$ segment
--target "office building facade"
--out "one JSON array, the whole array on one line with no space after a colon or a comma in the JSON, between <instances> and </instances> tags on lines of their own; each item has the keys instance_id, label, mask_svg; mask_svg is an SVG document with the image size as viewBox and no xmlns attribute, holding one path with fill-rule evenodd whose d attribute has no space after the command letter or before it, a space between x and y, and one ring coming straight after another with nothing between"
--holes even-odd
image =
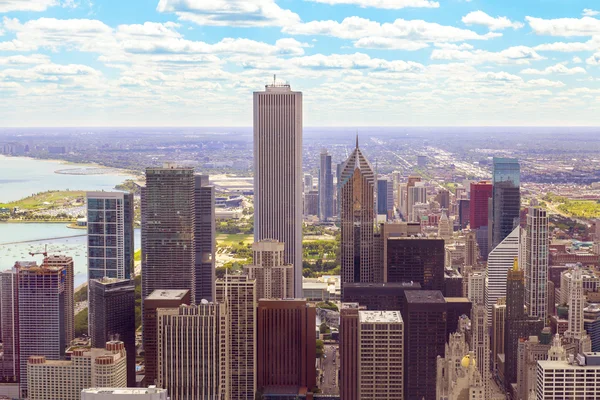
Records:
<instances>
[{"instance_id":1,"label":"office building facade","mask_svg":"<svg viewBox=\"0 0 600 400\"><path fill-rule=\"evenodd\" d=\"M386 257L387 273L384 278L385 282L418 282L423 290L437 290L444 291L444 269L445 257L444 240L440 239L418 238L397 238L393 237L388 239L387 244L387 252Z\"/></svg>"},{"instance_id":2,"label":"office building facade","mask_svg":"<svg viewBox=\"0 0 600 400\"><path fill-rule=\"evenodd\" d=\"M320 155L319 179L318 184L319 212L319 219L322 221L327 221L334 217L333 211L334 189L332 167L332 159L330 154L325 150L323 150Z\"/></svg>"},{"instance_id":3,"label":"office building facade","mask_svg":"<svg viewBox=\"0 0 600 400\"><path fill-rule=\"evenodd\" d=\"M285 244L275 240L269 239L265 239L252 245L254 264L244 266L244 272L249 278L256 281L256 295L257 299L278 299L293 298L294 269L292 264L285 264Z\"/></svg>"},{"instance_id":4,"label":"office building facade","mask_svg":"<svg viewBox=\"0 0 600 400\"><path fill-rule=\"evenodd\" d=\"M344 284L350 282L374 282L374 219L375 215L374 204L374 192L375 176L372 167L358 146L358 136L355 149L345 162L341 171L340 194L339 202L341 226L341 252L342 296L344 289Z\"/></svg>"},{"instance_id":5,"label":"office building facade","mask_svg":"<svg viewBox=\"0 0 600 400\"><path fill-rule=\"evenodd\" d=\"M132 278L134 266L134 197L133 193L115 192L87 192L87 226L88 234L87 238L88 252L88 279L101 279L105 277L123 279L128 279Z\"/></svg>"},{"instance_id":6,"label":"office building facade","mask_svg":"<svg viewBox=\"0 0 600 400\"><path fill-rule=\"evenodd\" d=\"M19 331L18 308L18 290L16 269L14 268L0 273L0 337L2 340L2 351L3 355L0 360L0 379L5 382L18 382L20 373L19 352Z\"/></svg>"},{"instance_id":7,"label":"office building facade","mask_svg":"<svg viewBox=\"0 0 600 400\"><path fill-rule=\"evenodd\" d=\"M403 321L399 311L358 311L358 392L360 400L373 400L384 399L392 400L404 399L403 391L404 368L403 364L404 332Z\"/></svg>"},{"instance_id":8,"label":"office building facade","mask_svg":"<svg viewBox=\"0 0 600 400\"><path fill-rule=\"evenodd\" d=\"M473 231L483 226L487 226L488 222L488 199L492 197L493 191L493 184L489 181L482 181L478 182L472 182L470 185L470 205L469 209L470 215L469 219L470 227Z\"/></svg>"},{"instance_id":9,"label":"office building facade","mask_svg":"<svg viewBox=\"0 0 600 400\"><path fill-rule=\"evenodd\" d=\"M263 92L254 92L254 203L255 207L254 222L254 241L258 242L264 239L274 239L285 243L285 263L294 265L294 296L302 296L302 116L302 93L291 91L290 85L274 83L266 86Z\"/></svg>"},{"instance_id":10,"label":"office building facade","mask_svg":"<svg viewBox=\"0 0 600 400\"><path fill-rule=\"evenodd\" d=\"M91 388L82 390L81 395L81 400L168 400L168 394L166 390L157 388L154 386L146 388Z\"/></svg>"},{"instance_id":11,"label":"office building facade","mask_svg":"<svg viewBox=\"0 0 600 400\"><path fill-rule=\"evenodd\" d=\"M421 285L417 282L402 282L400 283L348 283L345 285L343 301L346 303L357 303L369 310L383 311L390 310L400 310L401 305L404 297L404 291L409 290L421 290Z\"/></svg>"},{"instance_id":12,"label":"office building facade","mask_svg":"<svg viewBox=\"0 0 600 400\"><path fill-rule=\"evenodd\" d=\"M548 315L547 304L547 288L548 274L549 252L549 222L546 210L536 206L532 206L528 208L527 221L527 232L525 238L525 261L526 305L530 316L545 319Z\"/></svg>"},{"instance_id":13,"label":"office building facade","mask_svg":"<svg viewBox=\"0 0 600 400\"><path fill-rule=\"evenodd\" d=\"M214 297L215 272L216 233L215 210L215 191L214 186L210 185L208 175L195 175L195 206L194 243L194 249L195 253L194 262L194 282L195 302L198 303L203 299L209 301L213 301Z\"/></svg>"},{"instance_id":14,"label":"office building facade","mask_svg":"<svg viewBox=\"0 0 600 400\"><path fill-rule=\"evenodd\" d=\"M99 348L112 338L123 342L127 355L127 378L126 387L136 387L136 346L135 341L136 337L135 316L135 285L133 280L109 278L93 279L88 282L89 287L88 292L89 307L88 314L88 328L92 348Z\"/></svg>"},{"instance_id":15,"label":"office building facade","mask_svg":"<svg viewBox=\"0 0 600 400\"><path fill-rule=\"evenodd\" d=\"M340 380L339 384L340 390L340 398L351 400L359 400L358 380L359 360L358 362L359 324L359 310L366 308L356 303L342 303L340 314L340 341L339 345L340 357Z\"/></svg>"},{"instance_id":16,"label":"office building facade","mask_svg":"<svg viewBox=\"0 0 600 400\"><path fill-rule=\"evenodd\" d=\"M229 383L228 383L230 394L229 400L253 400L256 392L256 332L257 282L247 276L241 275L235 275L216 280L216 302L226 304L228 315L227 335L229 354L227 361L228 365Z\"/></svg>"},{"instance_id":17,"label":"office building facade","mask_svg":"<svg viewBox=\"0 0 600 400\"><path fill-rule=\"evenodd\" d=\"M491 249L493 249L500 243L519 225L520 207L520 165L517 159L507 158L495 158L493 160L493 201L492 240Z\"/></svg>"},{"instance_id":18,"label":"office building facade","mask_svg":"<svg viewBox=\"0 0 600 400\"><path fill-rule=\"evenodd\" d=\"M74 323L74 265L73 258L65 255L49 255L43 258L42 268L53 267L63 267L65 270L65 291L64 316L65 320L64 322L65 342L68 346L74 338L75 334Z\"/></svg>"}]
</instances>

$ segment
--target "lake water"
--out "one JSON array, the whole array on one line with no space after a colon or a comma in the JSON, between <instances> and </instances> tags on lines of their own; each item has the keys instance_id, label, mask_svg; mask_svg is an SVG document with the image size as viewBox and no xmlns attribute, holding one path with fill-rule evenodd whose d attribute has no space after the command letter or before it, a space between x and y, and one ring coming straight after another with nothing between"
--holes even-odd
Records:
<instances>
[{"instance_id":1,"label":"lake water","mask_svg":"<svg viewBox=\"0 0 600 400\"><path fill-rule=\"evenodd\" d=\"M35 193L51 190L86 190L90 191L105 190L114 190L114 186L132 177L115 170L109 170L104 174L82 175L58 174L56 170L90 168L90 165L68 164L60 161L40 160L23 157L9 157L0 155L0 202L15 201ZM67 228L66 223L0 223L0 270L11 268L16 261L36 261L41 264L43 256L31 256L28 252L42 252L47 244L49 254L63 254L74 258L75 276L75 287L86 281L87 272L86 230ZM135 247L141 247L139 228L135 235Z\"/></svg>"},{"instance_id":2,"label":"lake water","mask_svg":"<svg viewBox=\"0 0 600 400\"><path fill-rule=\"evenodd\" d=\"M87 259L86 230L69 228L63 223L0 223L0 270L5 270L13 267L16 261L37 261L39 265L43 259L42 255L31 256L29 252L43 252L46 245L49 254L61 254L73 257L75 275L74 280L75 288L87 280ZM141 247L140 229L135 229L135 248Z\"/></svg>"},{"instance_id":3,"label":"lake water","mask_svg":"<svg viewBox=\"0 0 600 400\"><path fill-rule=\"evenodd\" d=\"M54 171L87 168L91 165L69 164L59 161L33 159L25 157L9 157L0 155L0 202L6 202L18 200L36 193L52 190L113 190L116 185L132 177L117 170L108 169L105 174L83 175L59 174Z\"/></svg>"}]
</instances>

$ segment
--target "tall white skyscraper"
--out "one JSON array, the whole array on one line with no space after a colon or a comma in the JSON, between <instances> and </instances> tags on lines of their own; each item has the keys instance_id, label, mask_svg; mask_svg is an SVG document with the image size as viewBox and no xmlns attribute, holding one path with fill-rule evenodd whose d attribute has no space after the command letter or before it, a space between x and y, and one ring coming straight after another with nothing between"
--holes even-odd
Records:
<instances>
[{"instance_id":1,"label":"tall white skyscraper","mask_svg":"<svg viewBox=\"0 0 600 400\"><path fill-rule=\"evenodd\" d=\"M476 360L477 360L476 365L483 379L484 390L486 395L485 398L489 400L490 389L489 385L490 375L490 355L489 351L490 343L489 327L487 315L487 309L483 303L474 303L471 311L472 337L472 342L471 346L475 354Z\"/></svg>"},{"instance_id":2,"label":"tall white skyscraper","mask_svg":"<svg viewBox=\"0 0 600 400\"><path fill-rule=\"evenodd\" d=\"M520 227L517 227L500 243L491 251L488 257L487 276L487 290L485 291L486 305L488 312L488 324L491 324L492 307L496 304L497 298L506 297L506 290L507 272L513 267L515 259L519 257Z\"/></svg>"},{"instance_id":3,"label":"tall white skyscraper","mask_svg":"<svg viewBox=\"0 0 600 400\"><path fill-rule=\"evenodd\" d=\"M528 210L527 219L527 232L525 240L525 302L530 316L545 319L547 315L547 295L548 265L549 259L548 218L545 210L537 206L530 206Z\"/></svg>"},{"instance_id":4,"label":"tall white skyscraper","mask_svg":"<svg viewBox=\"0 0 600 400\"><path fill-rule=\"evenodd\" d=\"M408 186L408 199L407 206L408 222L418 222L416 217L413 214L413 206L418 203L427 203L427 191L425 186L423 182L415 182L413 187Z\"/></svg>"},{"instance_id":5,"label":"tall white skyscraper","mask_svg":"<svg viewBox=\"0 0 600 400\"><path fill-rule=\"evenodd\" d=\"M302 297L302 154L302 92L292 92L289 84L281 84L274 81L272 85L267 85L264 91L254 93L254 192L255 200L254 241L258 242L264 239L275 239L285 244L285 262L294 265L294 293L296 297Z\"/></svg>"}]
</instances>

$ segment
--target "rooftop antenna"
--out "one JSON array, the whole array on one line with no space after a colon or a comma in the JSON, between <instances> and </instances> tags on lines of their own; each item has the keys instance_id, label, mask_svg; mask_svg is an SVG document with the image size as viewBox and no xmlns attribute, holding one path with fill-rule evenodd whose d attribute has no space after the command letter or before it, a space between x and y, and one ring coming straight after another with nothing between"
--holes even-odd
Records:
<instances>
[{"instance_id":1,"label":"rooftop antenna","mask_svg":"<svg viewBox=\"0 0 600 400\"><path fill-rule=\"evenodd\" d=\"M358 130L356 133L356 146L357 150L359 148L358 135Z\"/></svg>"},{"instance_id":2,"label":"rooftop antenna","mask_svg":"<svg viewBox=\"0 0 600 400\"><path fill-rule=\"evenodd\" d=\"M276 86L276 74L274 74L273 77L273 86Z\"/></svg>"}]
</instances>

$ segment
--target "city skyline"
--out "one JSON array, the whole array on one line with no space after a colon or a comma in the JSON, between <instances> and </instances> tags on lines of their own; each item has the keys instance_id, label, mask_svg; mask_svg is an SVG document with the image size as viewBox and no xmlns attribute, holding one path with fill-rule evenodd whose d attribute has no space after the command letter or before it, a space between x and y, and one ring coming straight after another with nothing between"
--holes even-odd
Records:
<instances>
[{"instance_id":1,"label":"city skyline","mask_svg":"<svg viewBox=\"0 0 600 400\"><path fill-rule=\"evenodd\" d=\"M567 4L537 0L528 3L481 1L392 0L369 2L365 0L307 0L294 2L269 0L220 0L209 6L204 1L156 0L134 8L111 0L100 3L84 0L3 1L0 5L0 46L3 101L0 115L7 126L141 126L217 126L226 121L234 126L250 126L251 120L250 92L270 81L274 74L306 93L306 126L338 126L401 125L405 126L598 125L600 121L594 102L600 90L598 79L600 21L597 6L590 1L573 0Z\"/></svg>"}]
</instances>

